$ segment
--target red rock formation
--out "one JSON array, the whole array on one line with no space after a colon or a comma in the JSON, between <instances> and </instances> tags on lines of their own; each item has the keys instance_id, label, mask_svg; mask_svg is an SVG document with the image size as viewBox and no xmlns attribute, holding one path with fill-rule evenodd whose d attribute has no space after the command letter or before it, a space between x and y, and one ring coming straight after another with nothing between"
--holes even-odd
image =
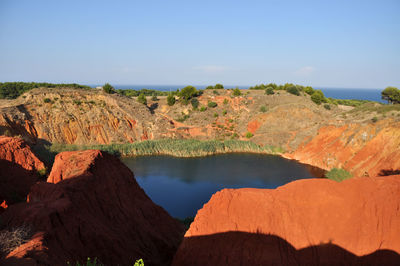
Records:
<instances>
[{"instance_id":1,"label":"red rock formation","mask_svg":"<svg viewBox=\"0 0 400 266\"><path fill-rule=\"evenodd\" d=\"M211 199L198 213L175 256L173 265L395 265L400 262L400 175L374 178L354 178L339 183L325 179L317 179L299 180L273 190L267 189L225 189L213 195Z\"/></svg>"},{"instance_id":2,"label":"red rock formation","mask_svg":"<svg viewBox=\"0 0 400 266\"><path fill-rule=\"evenodd\" d=\"M32 152L30 148L22 139L10 137L0 136L0 184L1 182L0 191L0 202L6 201L3 203L9 205L24 199L28 193L30 188L38 179L37 171L46 169L44 165Z\"/></svg>"},{"instance_id":3,"label":"red rock formation","mask_svg":"<svg viewBox=\"0 0 400 266\"><path fill-rule=\"evenodd\" d=\"M164 265L169 263L181 240L183 233L182 225L161 208L153 203L138 185L131 171L116 158L108 154L95 150L73 152L63 152L56 156L54 166L48 179L49 183L38 183L32 187L27 203L10 206L2 215L2 220L6 226L11 227L27 224L35 229L35 234L30 241L10 253L3 262L18 265L22 263L29 265L63 265L67 262L85 261L87 257L95 258L107 265L132 265L135 260L143 258L147 265Z\"/></svg>"},{"instance_id":4,"label":"red rock formation","mask_svg":"<svg viewBox=\"0 0 400 266\"><path fill-rule=\"evenodd\" d=\"M351 172L356 176L374 176L381 175L385 172L400 170L400 123L394 123L391 125L377 123L360 126L355 124L339 127L331 126L323 127L319 130L318 135L306 144L300 147L292 154L286 154L286 157L298 160L303 163L310 164L325 169L329 170L334 167L343 168Z\"/></svg>"}]
</instances>

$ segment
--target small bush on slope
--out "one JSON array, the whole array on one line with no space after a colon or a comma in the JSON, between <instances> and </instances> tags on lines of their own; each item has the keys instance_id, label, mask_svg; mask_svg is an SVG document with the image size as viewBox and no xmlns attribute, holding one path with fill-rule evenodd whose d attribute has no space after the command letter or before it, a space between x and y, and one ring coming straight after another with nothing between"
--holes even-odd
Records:
<instances>
[{"instance_id":1,"label":"small bush on slope","mask_svg":"<svg viewBox=\"0 0 400 266\"><path fill-rule=\"evenodd\" d=\"M339 182L347 179L352 178L352 174L347 171L343 169L335 168L332 169L325 174L326 178Z\"/></svg>"}]
</instances>

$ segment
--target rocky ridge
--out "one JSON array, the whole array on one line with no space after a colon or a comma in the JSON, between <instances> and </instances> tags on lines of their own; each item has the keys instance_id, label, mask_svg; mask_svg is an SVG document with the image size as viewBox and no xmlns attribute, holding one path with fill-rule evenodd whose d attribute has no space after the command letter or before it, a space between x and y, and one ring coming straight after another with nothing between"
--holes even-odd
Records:
<instances>
[{"instance_id":1,"label":"rocky ridge","mask_svg":"<svg viewBox=\"0 0 400 266\"><path fill-rule=\"evenodd\" d=\"M398 265L400 261L400 175L372 178L354 178L339 183L325 179L309 179L295 181L276 189L225 189L213 195L209 202L198 212L175 256L173 265L376 265Z\"/></svg>"},{"instance_id":2,"label":"rocky ridge","mask_svg":"<svg viewBox=\"0 0 400 266\"><path fill-rule=\"evenodd\" d=\"M65 265L68 261L74 264L76 261L85 262L87 257L94 258L106 265L132 265L137 259L143 258L147 265L164 265L169 264L183 235L183 226L160 207L154 204L137 184L131 171L115 157L97 150L88 150L77 152L64 152L57 155L53 168L46 182L39 182L32 187L28 196L27 202L11 205L1 216L3 227L8 228L18 228L22 226L28 226L32 231L32 237L24 244L4 256L0 264L11 265Z\"/></svg>"}]
</instances>

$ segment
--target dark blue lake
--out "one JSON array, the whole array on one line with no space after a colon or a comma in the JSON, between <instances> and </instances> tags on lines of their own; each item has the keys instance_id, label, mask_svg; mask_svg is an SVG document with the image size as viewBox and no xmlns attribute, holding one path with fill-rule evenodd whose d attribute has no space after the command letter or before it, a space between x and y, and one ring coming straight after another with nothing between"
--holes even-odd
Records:
<instances>
[{"instance_id":1,"label":"dark blue lake","mask_svg":"<svg viewBox=\"0 0 400 266\"><path fill-rule=\"evenodd\" d=\"M173 217L182 218L196 215L197 211L207 202L214 193L224 188L275 188L298 179L322 176L322 172L318 169L276 156L268 155L238 153L240 154L227 154L193 158L180 158L169 156L141 156L121 159L133 172L139 184L153 201L168 211Z\"/></svg>"}]
</instances>

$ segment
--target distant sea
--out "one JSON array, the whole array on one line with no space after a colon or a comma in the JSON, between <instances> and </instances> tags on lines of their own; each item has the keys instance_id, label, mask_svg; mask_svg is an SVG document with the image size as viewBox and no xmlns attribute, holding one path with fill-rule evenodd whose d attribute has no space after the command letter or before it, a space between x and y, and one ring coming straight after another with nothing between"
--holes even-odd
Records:
<instances>
[{"instance_id":1,"label":"distant sea","mask_svg":"<svg viewBox=\"0 0 400 266\"><path fill-rule=\"evenodd\" d=\"M320 88L316 87L313 89L318 89L322 90L325 96L338 99L354 99L375 101L385 103L381 98L381 91L384 89L374 89L352 88ZM151 89L163 91L174 91L181 88L185 87L187 85L112 85L117 89L133 89L138 90L146 88L147 89ZM224 86L227 88L232 88L237 87L241 89L248 89L250 86ZM206 85L193 85L199 89L205 89ZM88 84L92 87L102 86L103 85L98 85Z\"/></svg>"}]
</instances>

